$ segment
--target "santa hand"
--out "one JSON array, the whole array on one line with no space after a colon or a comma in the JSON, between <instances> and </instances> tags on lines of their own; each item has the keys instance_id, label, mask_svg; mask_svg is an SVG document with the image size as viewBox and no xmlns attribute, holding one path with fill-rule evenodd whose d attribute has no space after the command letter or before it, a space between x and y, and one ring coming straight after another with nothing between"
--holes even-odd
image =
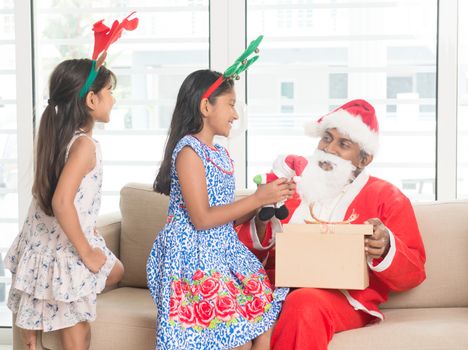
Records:
<instances>
[{"instance_id":1,"label":"santa hand","mask_svg":"<svg viewBox=\"0 0 468 350\"><path fill-rule=\"evenodd\" d=\"M390 235L388 230L381 220L377 218L371 218L364 223L373 225L373 233L370 237L365 239L365 251L367 256L374 259L381 258L385 257L390 247Z\"/></svg>"}]
</instances>

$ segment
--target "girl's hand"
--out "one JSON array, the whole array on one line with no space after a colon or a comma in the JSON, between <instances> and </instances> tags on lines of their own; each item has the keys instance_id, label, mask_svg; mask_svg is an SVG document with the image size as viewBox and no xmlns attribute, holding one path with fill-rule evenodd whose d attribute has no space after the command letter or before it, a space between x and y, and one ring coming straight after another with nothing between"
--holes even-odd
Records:
<instances>
[{"instance_id":1,"label":"girl's hand","mask_svg":"<svg viewBox=\"0 0 468 350\"><path fill-rule=\"evenodd\" d=\"M292 191L291 195L287 198L290 198L296 191L297 186L295 181L292 179L288 182L290 191Z\"/></svg>"},{"instance_id":2,"label":"girl's hand","mask_svg":"<svg viewBox=\"0 0 468 350\"><path fill-rule=\"evenodd\" d=\"M262 185L259 185L255 193L254 194L262 205L273 204L278 202L283 201L289 198L294 194L295 188L295 184L289 181L285 178L280 178L270 183Z\"/></svg>"},{"instance_id":3,"label":"girl's hand","mask_svg":"<svg viewBox=\"0 0 468 350\"><path fill-rule=\"evenodd\" d=\"M106 257L104 253L101 249L96 247L92 247L87 253L83 255L82 259L85 265L91 272L96 273L98 272L105 263L107 258Z\"/></svg>"}]
</instances>

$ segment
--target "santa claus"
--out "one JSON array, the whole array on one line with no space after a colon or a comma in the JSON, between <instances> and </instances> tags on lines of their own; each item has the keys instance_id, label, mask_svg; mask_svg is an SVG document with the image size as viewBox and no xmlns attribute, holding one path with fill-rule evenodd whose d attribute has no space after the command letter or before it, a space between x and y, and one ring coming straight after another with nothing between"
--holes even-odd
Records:
<instances>
[{"instance_id":1,"label":"santa claus","mask_svg":"<svg viewBox=\"0 0 468 350\"><path fill-rule=\"evenodd\" d=\"M284 304L282 312L273 332L271 349L326 349L335 332L361 327L371 322L383 319L383 315L378 306L386 301L391 291L402 291L415 287L425 279L425 252L411 203L395 186L383 180L369 175L365 169L372 161L378 146L379 132L375 109L365 100L353 100L337 108L306 127L306 132L312 136L321 137L317 148L310 158L297 185L297 194L285 202L291 214L282 222L273 217L270 221L262 221L256 216L249 222L238 227L239 237L263 262L270 277L274 282L275 254L275 233L281 231L281 223L303 223L307 221L330 222L351 222L355 224L369 223L373 225L373 235L365 241L365 249L368 259L370 286L364 290L329 290L309 288L296 289L289 294Z\"/></svg>"}]
</instances>

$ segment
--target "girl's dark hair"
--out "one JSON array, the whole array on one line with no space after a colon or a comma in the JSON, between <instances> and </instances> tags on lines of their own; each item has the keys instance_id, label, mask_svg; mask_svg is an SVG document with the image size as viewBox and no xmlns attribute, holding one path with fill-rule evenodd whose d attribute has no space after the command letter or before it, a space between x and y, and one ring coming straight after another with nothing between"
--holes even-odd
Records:
<instances>
[{"instance_id":1,"label":"girl's dark hair","mask_svg":"<svg viewBox=\"0 0 468 350\"><path fill-rule=\"evenodd\" d=\"M185 136L191 134L195 134L201 131L203 127L203 121L200 109L200 102L203 94L218 78L222 74L211 70L198 70L187 76L181 86L179 91L168 134L165 150L164 157L153 185L154 191L167 195L170 193L170 177L172 154L177 143ZM225 94L233 89L234 83L231 79L226 79L212 94L207 100L214 105L218 96Z\"/></svg>"},{"instance_id":2,"label":"girl's dark hair","mask_svg":"<svg viewBox=\"0 0 468 350\"><path fill-rule=\"evenodd\" d=\"M92 61L88 59L74 59L62 62L54 69L49 82L49 103L42 115L37 136L34 183L32 191L33 195L41 209L49 216L53 216L52 198L65 163L67 146L76 131L80 129L88 131L95 125L85 101L87 94L81 99L79 95L82 87L83 87L92 67ZM95 79L89 90L97 94L110 83L115 87L116 81L116 76L102 65Z\"/></svg>"}]
</instances>

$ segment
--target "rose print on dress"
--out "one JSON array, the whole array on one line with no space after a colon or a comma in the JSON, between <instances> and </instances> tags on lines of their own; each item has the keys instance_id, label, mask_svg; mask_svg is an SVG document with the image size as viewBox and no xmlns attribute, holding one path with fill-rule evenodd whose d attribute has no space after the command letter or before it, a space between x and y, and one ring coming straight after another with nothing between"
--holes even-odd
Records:
<instances>
[{"instance_id":1,"label":"rose print on dress","mask_svg":"<svg viewBox=\"0 0 468 350\"><path fill-rule=\"evenodd\" d=\"M192 327L197 330L208 328L212 329L225 322L235 323L242 317L254 323L261 321L261 315L271 307L272 295L271 284L265 274L253 274L246 277L237 273L240 283L234 281L222 276L218 271L211 271L207 273L197 269L191 280L185 279L181 280L176 277L172 277L169 318L172 325L179 323L186 328Z\"/></svg>"}]
</instances>

